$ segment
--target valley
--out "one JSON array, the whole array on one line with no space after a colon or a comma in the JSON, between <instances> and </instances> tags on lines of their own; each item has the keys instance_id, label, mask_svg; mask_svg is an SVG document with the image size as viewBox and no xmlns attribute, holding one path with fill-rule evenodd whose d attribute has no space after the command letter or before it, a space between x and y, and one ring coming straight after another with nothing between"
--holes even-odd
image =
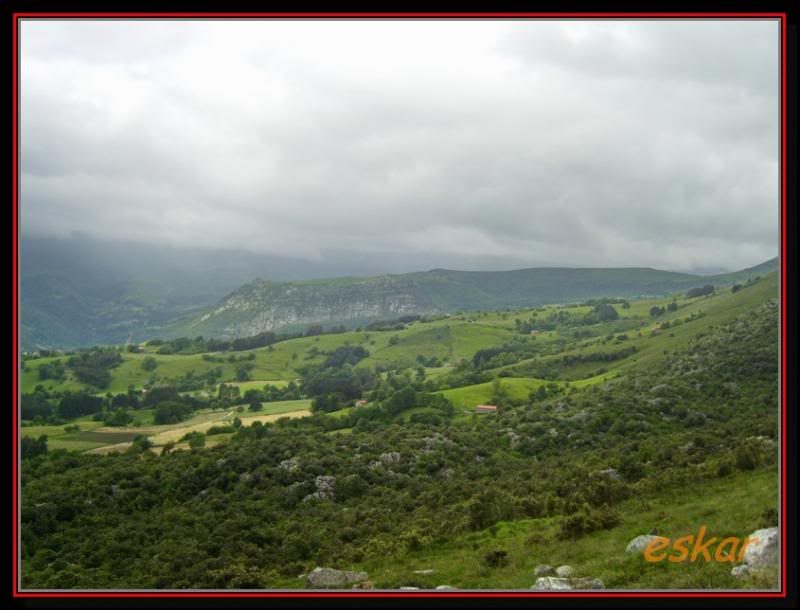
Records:
<instances>
[{"instance_id":1,"label":"valley","mask_svg":"<svg viewBox=\"0 0 800 610\"><path fill-rule=\"evenodd\" d=\"M168 340L25 356L22 381L23 493L24 572L27 587L77 587L101 581L106 587L303 588L301 576L318 565L366 571L371 587L530 588L536 564L569 563L582 576L601 579L607 588L741 588L765 586L768 577L735 578L728 564L647 565L624 551L627 540L652 529L676 534L706 524L716 532L740 535L773 523L777 500L777 273L767 273L696 297L679 290L658 298L605 298L524 308L407 316L355 328L266 336L263 348L208 350L214 339ZM114 515L149 515L147 527L134 532ZM132 539L123 562L112 562L119 537ZM56 539L71 568L49 561ZM90 547L82 540L90 530L96 542ZM479 413L478 405L493 405L495 411ZM617 472L611 480L596 473Z\"/></svg>"}]
</instances>

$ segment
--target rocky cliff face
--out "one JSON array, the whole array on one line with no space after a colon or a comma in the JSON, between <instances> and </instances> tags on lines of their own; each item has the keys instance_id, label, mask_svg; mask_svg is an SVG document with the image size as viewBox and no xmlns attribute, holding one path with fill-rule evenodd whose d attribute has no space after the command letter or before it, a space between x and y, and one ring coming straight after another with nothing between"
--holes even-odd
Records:
<instances>
[{"instance_id":1,"label":"rocky cliff face","mask_svg":"<svg viewBox=\"0 0 800 610\"><path fill-rule=\"evenodd\" d=\"M423 299L405 282L395 277L388 277L308 282L282 283L259 281L244 286L227 297L217 306L203 315L191 324L193 333L221 336L246 336L269 330L315 324L334 324L349 321L362 321L396 317L409 314L435 313L438 309Z\"/></svg>"},{"instance_id":2,"label":"rocky cliff face","mask_svg":"<svg viewBox=\"0 0 800 610\"><path fill-rule=\"evenodd\" d=\"M552 303L575 302L598 297L637 297L667 294L704 284L729 284L758 274L775 262L771 261L757 268L723 276L703 277L644 268L586 269L543 268L498 272L467 272L438 269L425 272L357 278L351 277L291 282L257 281L244 285L204 312L171 323L152 334L175 336L240 337L283 328L300 330L311 324L336 325L344 323L354 326L363 322L412 314L450 313L460 310L489 310L510 307L530 307Z\"/></svg>"}]
</instances>

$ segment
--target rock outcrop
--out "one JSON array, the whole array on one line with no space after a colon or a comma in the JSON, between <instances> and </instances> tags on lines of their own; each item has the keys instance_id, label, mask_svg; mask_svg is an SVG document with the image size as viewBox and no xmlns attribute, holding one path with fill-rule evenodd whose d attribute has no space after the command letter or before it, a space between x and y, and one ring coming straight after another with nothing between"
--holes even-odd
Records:
<instances>
[{"instance_id":1,"label":"rock outcrop","mask_svg":"<svg viewBox=\"0 0 800 610\"><path fill-rule=\"evenodd\" d=\"M731 575L737 578L744 578L755 573L765 573L776 569L778 564L780 541L779 529L774 527L754 531L748 537L748 544L744 552L743 559L744 563L731 569Z\"/></svg>"},{"instance_id":2,"label":"rock outcrop","mask_svg":"<svg viewBox=\"0 0 800 610\"><path fill-rule=\"evenodd\" d=\"M641 535L636 537L630 541L626 548L626 552L631 553L643 554L648 545L654 540L661 538L660 536L649 534Z\"/></svg>"},{"instance_id":3,"label":"rock outcrop","mask_svg":"<svg viewBox=\"0 0 800 610\"><path fill-rule=\"evenodd\" d=\"M364 572L345 571L331 568L317 567L306 576L307 588L316 589L344 588L368 580L368 575Z\"/></svg>"},{"instance_id":4,"label":"rock outcrop","mask_svg":"<svg viewBox=\"0 0 800 610\"><path fill-rule=\"evenodd\" d=\"M549 565L545 564L537 565L534 571L534 577L554 577L558 575L556 569Z\"/></svg>"},{"instance_id":5,"label":"rock outcrop","mask_svg":"<svg viewBox=\"0 0 800 610\"><path fill-rule=\"evenodd\" d=\"M537 579L531 590L546 591L579 590L584 589L604 589L605 585L601 579L588 577L580 578L563 578L559 577L545 576Z\"/></svg>"},{"instance_id":6,"label":"rock outcrop","mask_svg":"<svg viewBox=\"0 0 800 610\"><path fill-rule=\"evenodd\" d=\"M571 566L567 565L563 565L556 568L556 573L558 577L565 578L571 578L574 574L574 570Z\"/></svg>"}]
</instances>

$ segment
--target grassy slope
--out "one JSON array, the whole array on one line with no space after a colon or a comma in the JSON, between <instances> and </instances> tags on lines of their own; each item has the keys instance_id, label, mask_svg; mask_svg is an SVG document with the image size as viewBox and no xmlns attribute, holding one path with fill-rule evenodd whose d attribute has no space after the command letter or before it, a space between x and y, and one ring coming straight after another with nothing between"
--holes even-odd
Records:
<instances>
[{"instance_id":1,"label":"grassy slope","mask_svg":"<svg viewBox=\"0 0 800 610\"><path fill-rule=\"evenodd\" d=\"M567 564L576 569L576 575L602 578L607 588L652 589L698 588L735 589L755 585L730 576L731 564L703 561L676 563L665 561L653 565L624 551L631 539L658 526L669 538L695 534L705 524L711 537L737 536L743 538L759 528L759 520L763 509L777 505L778 476L775 469L763 469L749 473L739 473L686 489L666 489L647 501L632 499L618 506L623 522L613 529L594 533L574 541L563 541L556 538L558 519L529 519L500 523L494 528L465 535L452 542L353 565L347 567L366 571L377 588L408 586L431 588L443 584L465 589L529 589L535 581L534 568L543 563L555 566ZM508 552L509 563L505 567L491 568L484 565L482 559L486 552L501 550ZM417 575L414 570L434 569L434 574ZM282 587L297 587L296 581L287 580Z\"/></svg>"},{"instance_id":2,"label":"grassy slope","mask_svg":"<svg viewBox=\"0 0 800 610\"><path fill-rule=\"evenodd\" d=\"M252 351L256 356L251 374L255 387L268 382L293 380L299 377L298 368L323 361L324 354L309 358L309 350L314 347L321 351L329 351L347 343L364 346L371 353L362 366L396 362L415 363L417 355L434 356L452 362L471 357L478 349L501 345L512 338L515 318L527 319L530 309L516 312L493 312L453 316L431 323L415 323L400 331L380 331L356 332L300 338L275 344L272 350L261 348ZM671 298L637 301L627 310L618 308L622 319L616 326L639 322L644 330L639 337L636 331L625 331L632 339L619 344L603 345L601 336L582 342L586 347L565 350L564 354L597 351L608 351L635 344L639 352L626 359L607 363L594 362L571 367L562 377L566 379L579 379L592 376L602 366L610 371L624 371L633 366L649 366L664 357L664 350L673 350L685 344L690 338L710 325L725 323L752 305L766 298L778 296L777 274L771 274L752 286L733 294L727 291L711 297L687 299L676 295L680 310L652 321L647 314L651 306L669 303ZM112 370L112 384L106 391L125 392L129 386L142 387L154 374L160 378L174 379L192 371L200 375L221 365L225 382L235 379L235 364L207 362L200 355L168 355L122 353L123 364ZM23 392L32 392L37 384L67 390L75 390L88 387L70 376L62 382L38 380L37 368L53 357L27 361L21 384ZM701 310L706 317L679 325L656 336L650 336L650 329L662 322L682 318ZM536 341L544 344L569 338L568 333L548 332L537 336ZM152 355L160 364L153 373L143 371L141 361L148 355ZM614 323L594 329L600 333L615 328ZM569 308L569 312L584 313L588 308ZM496 369L513 371L520 363ZM392 336L398 339L396 346L388 344ZM249 352L236 352L243 356Z\"/></svg>"},{"instance_id":3,"label":"grassy slope","mask_svg":"<svg viewBox=\"0 0 800 610\"><path fill-rule=\"evenodd\" d=\"M720 285L774 269L777 261L771 261L759 267L721 276L707 277L642 268L541 268L506 271L470 272L439 269L424 272L368 277L351 277L293 282L273 282L258 280L242 286L213 307L207 308L204 313L175 321L162 330L170 335L234 336L266 330L265 321L258 319L266 309L277 315L275 327L297 325L297 317L328 324L346 322L352 325L370 318L394 316L388 302L402 303L410 311L421 313L467 311L513 307L527 307L607 296L634 298L649 295L661 295L709 283Z\"/></svg>"}]
</instances>

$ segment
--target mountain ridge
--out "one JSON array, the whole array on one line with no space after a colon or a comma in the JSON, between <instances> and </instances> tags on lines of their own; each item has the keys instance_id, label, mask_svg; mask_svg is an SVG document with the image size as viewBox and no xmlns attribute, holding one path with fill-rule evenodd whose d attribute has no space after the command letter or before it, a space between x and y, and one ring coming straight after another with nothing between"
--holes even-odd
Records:
<instances>
[{"instance_id":1,"label":"mountain ridge","mask_svg":"<svg viewBox=\"0 0 800 610\"><path fill-rule=\"evenodd\" d=\"M426 315L523 306L533 306L606 297L628 298L664 295L707 284L728 285L778 268L776 258L736 272L710 276L702 276L643 267L607 268L539 267L501 271L467 271L439 269L409 273L359 277L355 276L295 281L255 280L241 286L199 315L184 317L162 328L165 336L198 335L229 338L284 328L295 330L311 324L342 324L353 327L368 321L405 315Z\"/></svg>"}]
</instances>

